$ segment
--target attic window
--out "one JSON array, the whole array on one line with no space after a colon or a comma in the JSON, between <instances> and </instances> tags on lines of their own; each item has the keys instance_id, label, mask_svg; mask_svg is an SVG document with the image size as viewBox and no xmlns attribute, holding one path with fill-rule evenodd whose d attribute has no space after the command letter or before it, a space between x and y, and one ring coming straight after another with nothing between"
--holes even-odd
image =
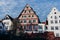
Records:
<instances>
[{"instance_id":1,"label":"attic window","mask_svg":"<svg viewBox=\"0 0 60 40\"><path fill-rule=\"evenodd\" d=\"M56 14L56 12L53 13Z\"/></svg>"},{"instance_id":2,"label":"attic window","mask_svg":"<svg viewBox=\"0 0 60 40\"><path fill-rule=\"evenodd\" d=\"M26 8L28 8L27 6Z\"/></svg>"},{"instance_id":3,"label":"attic window","mask_svg":"<svg viewBox=\"0 0 60 40\"><path fill-rule=\"evenodd\" d=\"M54 10L55 12L55 9Z\"/></svg>"},{"instance_id":4,"label":"attic window","mask_svg":"<svg viewBox=\"0 0 60 40\"><path fill-rule=\"evenodd\" d=\"M26 9L24 12L26 13Z\"/></svg>"}]
</instances>

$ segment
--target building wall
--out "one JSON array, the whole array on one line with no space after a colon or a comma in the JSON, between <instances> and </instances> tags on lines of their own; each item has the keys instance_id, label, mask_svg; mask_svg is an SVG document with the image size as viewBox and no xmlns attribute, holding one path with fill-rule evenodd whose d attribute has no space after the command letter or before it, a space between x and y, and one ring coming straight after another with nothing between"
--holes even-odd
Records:
<instances>
[{"instance_id":1,"label":"building wall","mask_svg":"<svg viewBox=\"0 0 60 40\"><path fill-rule=\"evenodd\" d=\"M9 19L4 20L2 21L6 30L8 30L8 31L13 29L13 24L11 20Z\"/></svg>"},{"instance_id":2,"label":"building wall","mask_svg":"<svg viewBox=\"0 0 60 40\"><path fill-rule=\"evenodd\" d=\"M60 31L59 33L60 29L60 12L54 7L50 13L50 15L49 13L47 17L48 23L47 28L49 29L47 31L51 32L50 31L54 32L54 33L57 38L58 34L60 38Z\"/></svg>"},{"instance_id":3,"label":"building wall","mask_svg":"<svg viewBox=\"0 0 60 40\"><path fill-rule=\"evenodd\" d=\"M33 27L38 24L38 18L33 9L29 5L27 5L24 8L19 18L18 19L19 19L19 22L21 27L22 26L23 27L23 30L25 28L26 25L26 29L28 29L29 30L31 28L33 30ZM31 27L30 26L31 26ZM30 28L29 27L30 27Z\"/></svg>"}]
</instances>

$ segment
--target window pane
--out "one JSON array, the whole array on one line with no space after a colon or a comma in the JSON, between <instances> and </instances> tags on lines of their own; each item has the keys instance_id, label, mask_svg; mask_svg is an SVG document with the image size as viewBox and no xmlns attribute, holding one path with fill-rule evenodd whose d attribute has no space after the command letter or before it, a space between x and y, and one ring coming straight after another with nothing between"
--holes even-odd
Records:
<instances>
[{"instance_id":1,"label":"window pane","mask_svg":"<svg viewBox=\"0 0 60 40\"><path fill-rule=\"evenodd\" d=\"M56 21L55 19L55 23L58 23L57 19Z\"/></svg>"},{"instance_id":2,"label":"window pane","mask_svg":"<svg viewBox=\"0 0 60 40\"><path fill-rule=\"evenodd\" d=\"M51 30L54 30L54 28L55 27L51 26Z\"/></svg>"},{"instance_id":3,"label":"window pane","mask_svg":"<svg viewBox=\"0 0 60 40\"><path fill-rule=\"evenodd\" d=\"M58 26L57 27L56 25L55 30L58 30Z\"/></svg>"},{"instance_id":4,"label":"window pane","mask_svg":"<svg viewBox=\"0 0 60 40\"><path fill-rule=\"evenodd\" d=\"M56 37L59 37L59 33L56 33Z\"/></svg>"},{"instance_id":5,"label":"window pane","mask_svg":"<svg viewBox=\"0 0 60 40\"><path fill-rule=\"evenodd\" d=\"M26 16L27 15L23 16L26 17Z\"/></svg>"},{"instance_id":6,"label":"window pane","mask_svg":"<svg viewBox=\"0 0 60 40\"><path fill-rule=\"evenodd\" d=\"M30 21L29 19L29 23L32 23L31 19Z\"/></svg>"},{"instance_id":7,"label":"window pane","mask_svg":"<svg viewBox=\"0 0 60 40\"><path fill-rule=\"evenodd\" d=\"M56 14L56 12L53 13Z\"/></svg>"},{"instance_id":8,"label":"window pane","mask_svg":"<svg viewBox=\"0 0 60 40\"><path fill-rule=\"evenodd\" d=\"M51 17L52 19L52 16Z\"/></svg>"},{"instance_id":9,"label":"window pane","mask_svg":"<svg viewBox=\"0 0 60 40\"><path fill-rule=\"evenodd\" d=\"M38 26L36 25L32 27L34 28L33 29L36 31L38 28Z\"/></svg>"},{"instance_id":10,"label":"window pane","mask_svg":"<svg viewBox=\"0 0 60 40\"><path fill-rule=\"evenodd\" d=\"M52 19L51 22L52 23L53 23Z\"/></svg>"},{"instance_id":11,"label":"window pane","mask_svg":"<svg viewBox=\"0 0 60 40\"><path fill-rule=\"evenodd\" d=\"M39 29L42 29L42 26L39 26Z\"/></svg>"},{"instance_id":12,"label":"window pane","mask_svg":"<svg viewBox=\"0 0 60 40\"><path fill-rule=\"evenodd\" d=\"M24 26L24 30L26 30L26 26Z\"/></svg>"},{"instance_id":13,"label":"window pane","mask_svg":"<svg viewBox=\"0 0 60 40\"><path fill-rule=\"evenodd\" d=\"M26 23L26 20L24 20L24 23Z\"/></svg>"},{"instance_id":14,"label":"window pane","mask_svg":"<svg viewBox=\"0 0 60 40\"><path fill-rule=\"evenodd\" d=\"M33 22L36 22L36 20L33 20Z\"/></svg>"},{"instance_id":15,"label":"window pane","mask_svg":"<svg viewBox=\"0 0 60 40\"><path fill-rule=\"evenodd\" d=\"M30 15L29 16L30 18Z\"/></svg>"},{"instance_id":16,"label":"window pane","mask_svg":"<svg viewBox=\"0 0 60 40\"><path fill-rule=\"evenodd\" d=\"M56 19L57 19L56 15L55 18Z\"/></svg>"},{"instance_id":17,"label":"window pane","mask_svg":"<svg viewBox=\"0 0 60 40\"><path fill-rule=\"evenodd\" d=\"M29 26L29 30L31 31L32 30L32 26Z\"/></svg>"}]
</instances>

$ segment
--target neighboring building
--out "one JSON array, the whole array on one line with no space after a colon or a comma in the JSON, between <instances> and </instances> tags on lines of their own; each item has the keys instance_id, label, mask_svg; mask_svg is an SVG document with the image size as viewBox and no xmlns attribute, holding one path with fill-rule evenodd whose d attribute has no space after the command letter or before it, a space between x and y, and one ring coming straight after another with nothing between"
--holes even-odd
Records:
<instances>
[{"instance_id":1,"label":"neighboring building","mask_svg":"<svg viewBox=\"0 0 60 40\"><path fill-rule=\"evenodd\" d=\"M37 30L37 27L39 26L37 26L39 23L40 22L38 17L33 9L27 4L24 8L20 14L17 19L18 19L19 23L18 21L20 27L22 27L24 31L31 31L29 32Z\"/></svg>"},{"instance_id":2,"label":"neighboring building","mask_svg":"<svg viewBox=\"0 0 60 40\"><path fill-rule=\"evenodd\" d=\"M38 24L38 33L44 33L46 29L45 26L45 24L44 24L40 23L42 24Z\"/></svg>"},{"instance_id":3,"label":"neighboring building","mask_svg":"<svg viewBox=\"0 0 60 40\"><path fill-rule=\"evenodd\" d=\"M6 15L2 21L2 22L4 25L5 30L9 31L12 30L13 30L13 21L12 23L13 18L8 15Z\"/></svg>"},{"instance_id":4,"label":"neighboring building","mask_svg":"<svg viewBox=\"0 0 60 40\"><path fill-rule=\"evenodd\" d=\"M49 15L48 13L47 20L48 24L47 25L47 31L50 32L54 32L55 37L60 37L60 12L54 7L50 13Z\"/></svg>"}]
</instances>

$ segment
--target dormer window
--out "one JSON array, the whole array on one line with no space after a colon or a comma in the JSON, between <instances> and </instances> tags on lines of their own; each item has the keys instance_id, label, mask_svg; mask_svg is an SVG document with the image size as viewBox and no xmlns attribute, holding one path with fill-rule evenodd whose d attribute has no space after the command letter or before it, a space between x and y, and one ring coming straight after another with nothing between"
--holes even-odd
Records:
<instances>
[{"instance_id":1,"label":"dormer window","mask_svg":"<svg viewBox=\"0 0 60 40\"><path fill-rule=\"evenodd\" d=\"M53 13L56 14L56 12Z\"/></svg>"}]
</instances>

